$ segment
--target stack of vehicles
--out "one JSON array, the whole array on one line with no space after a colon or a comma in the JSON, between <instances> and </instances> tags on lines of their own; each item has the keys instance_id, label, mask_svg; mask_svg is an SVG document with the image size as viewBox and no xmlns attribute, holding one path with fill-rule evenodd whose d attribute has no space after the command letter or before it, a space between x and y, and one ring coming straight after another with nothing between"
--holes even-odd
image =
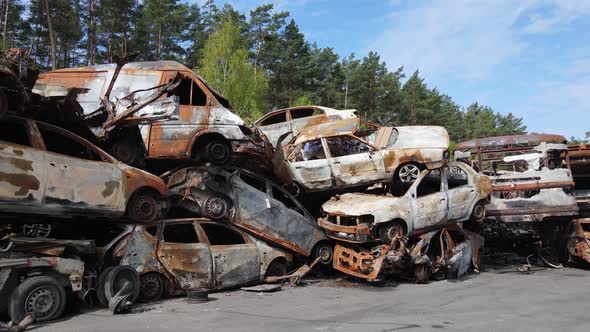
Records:
<instances>
[{"instance_id":1,"label":"stack of vehicles","mask_svg":"<svg viewBox=\"0 0 590 332\"><path fill-rule=\"evenodd\" d=\"M0 310L16 322L31 314L37 322L60 317L73 298L88 304L98 303L120 313L137 301L148 302L194 290L215 291L274 280L287 275L294 267L307 264L329 274L332 269L369 282L402 275L423 283L434 277L458 277L478 267L485 239L471 230L484 227L490 218L498 222L535 221L577 215L577 205L569 200L573 183L562 145L545 141L516 156L501 156L502 163L513 165L513 171L481 167L488 157L468 153L473 147L481 154L485 144L459 145L467 158L450 162L448 132L439 126L386 127L360 119L356 110L337 110L320 106L295 107L270 112L250 127L232 111L229 102L186 66L170 61L128 63L128 59L118 59L116 64L67 69L41 74L34 85L21 83L22 103L8 103L0 120ZM564 196L541 210L527 199ZM531 204L523 215L510 212ZM574 234L584 234L583 221Z\"/></svg>"}]
</instances>

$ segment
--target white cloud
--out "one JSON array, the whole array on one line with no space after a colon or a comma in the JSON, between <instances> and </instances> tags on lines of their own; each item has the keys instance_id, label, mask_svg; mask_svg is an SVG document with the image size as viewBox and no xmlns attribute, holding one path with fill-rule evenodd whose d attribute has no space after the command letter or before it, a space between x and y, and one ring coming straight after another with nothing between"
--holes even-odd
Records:
<instances>
[{"instance_id":1,"label":"white cloud","mask_svg":"<svg viewBox=\"0 0 590 332\"><path fill-rule=\"evenodd\" d=\"M409 71L419 68L427 77L439 77L447 75L462 79L480 79L488 77L497 67L521 54L527 46L522 37L526 34L545 32L558 26L570 23L577 18L590 13L590 1L564 0L526 0L520 1L504 0L490 1L456 0L452 1L434 0L415 7L416 2L408 3L415 6L408 8L396 7L389 16L390 26L370 44L367 50L376 50L392 69L404 64Z\"/></svg>"}]
</instances>

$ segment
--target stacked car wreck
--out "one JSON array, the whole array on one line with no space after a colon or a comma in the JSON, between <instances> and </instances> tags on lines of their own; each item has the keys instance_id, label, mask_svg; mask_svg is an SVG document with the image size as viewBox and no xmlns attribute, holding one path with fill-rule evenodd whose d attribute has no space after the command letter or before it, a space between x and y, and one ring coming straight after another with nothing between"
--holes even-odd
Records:
<instances>
[{"instance_id":1,"label":"stacked car wreck","mask_svg":"<svg viewBox=\"0 0 590 332\"><path fill-rule=\"evenodd\" d=\"M266 282L299 282L311 269L328 275L334 270L369 282L400 277L422 283L432 278L456 278L479 266L484 242L516 241L516 234L543 241L542 248L567 244L568 258L590 259L587 187L578 188L571 171L587 174L587 147L566 145L562 136L542 136L489 138L457 144L454 161L450 160L450 138L445 128L437 126L409 126L387 127L361 119L356 110L339 110L313 105L271 111L250 127L232 110L229 102L189 68L173 61L129 62L134 57L119 59L113 64L56 70L36 76L35 72L15 73L20 53L14 49L1 66L0 107L0 309L16 323L28 318L39 322L59 318L72 298L90 305L98 303L115 313L125 311L138 301L147 302L175 295L204 293Z\"/></svg>"}]
</instances>

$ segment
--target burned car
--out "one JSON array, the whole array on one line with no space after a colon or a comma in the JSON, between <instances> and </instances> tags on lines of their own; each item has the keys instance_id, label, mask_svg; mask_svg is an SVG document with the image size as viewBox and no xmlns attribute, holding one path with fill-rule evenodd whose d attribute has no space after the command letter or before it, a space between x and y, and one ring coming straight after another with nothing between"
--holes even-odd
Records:
<instances>
[{"instance_id":1,"label":"burned car","mask_svg":"<svg viewBox=\"0 0 590 332\"><path fill-rule=\"evenodd\" d=\"M485 217L485 205L489 202L491 190L490 178L479 174L465 163L451 162L444 167L432 170L424 170L404 194L398 197L357 193L337 195L321 206L326 217L318 218L319 224L330 238L353 243L363 243L378 240L388 244L397 236L410 236L435 227L440 227L449 223L461 222L471 219L480 223Z\"/></svg>"},{"instance_id":2,"label":"burned car","mask_svg":"<svg viewBox=\"0 0 590 332\"><path fill-rule=\"evenodd\" d=\"M281 247L303 256L313 258L321 257L320 263L330 266L332 258L332 249L331 244L308 211L292 196L285 189L265 178L243 169L225 169L213 167L191 167L179 170L170 175L168 179L168 185L172 193L172 198L181 207L189 211L194 215L207 217L218 220L228 220L231 224Z\"/></svg>"},{"instance_id":3,"label":"burned car","mask_svg":"<svg viewBox=\"0 0 590 332\"><path fill-rule=\"evenodd\" d=\"M229 102L209 86L204 79L185 66L173 61L143 62L132 62L127 64L123 61L116 65L112 64L56 70L40 75L32 91L43 97L62 94L63 90L72 88L87 89L85 93L78 94L77 99L92 130L97 131L109 121L129 116L130 112L135 112L132 118L127 118L122 126L124 130L111 138L109 151L113 151L115 156L127 156L121 160L130 163L135 163L144 156L150 159L199 159L218 164L224 164L229 162L232 152L237 150L241 144L250 140L249 136L252 132L245 126L243 120L231 110ZM141 108L136 107L119 113L109 110L111 97L123 99L122 110L139 103ZM166 90L164 95L152 92L173 83L171 91ZM147 106L157 101L155 105Z\"/></svg>"},{"instance_id":4,"label":"burned car","mask_svg":"<svg viewBox=\"0 0 590 332\"><path fill-rule=\"evenodd\" d=\"M279 137L287 132L291 132L284 142L286 143L299 133L303 129L310 126L331 121L357 117L357 111L352 109L350 110L338 110L331 108L320 106L310 106L301 106L275 110L265 115L256 121L255 124L268 138L275 146Z\"/></svg>"},{"instance_id":5,"label":"burned car","mask_svg":"<svg viewBox=\"0 0 590 332\"><path fill-rule=\"evenodd\" d=\"M264 242L229 225L206 219L173 219L159 221L150 225L141 225L129 226L125 236L112 249L113 261L134 267L141 276L141 293L140 298L144 301L153 301L167 295L172 295L179 291L196 288L203 288L211 290L218 290L260 282L267 276L285 275L292 260L291 254L268 245Z\"/></svg>"},{"instance_id":6,"label":"burned car","mask_svg":"<svg viewBox=\"0 0 590 332\"><path fill-rule=\"evenodd\" d=\"M14 116L6 116L0 122L0 210L4 213L4 217L11 217L7 213L41 215L61 217L76 216L87 216L117 218L125 215L135 222L149 222L161 216L162 211L167 205L165 199L169 191L161 179L144 171L125 165L84 139L60 128L44 123Z\"/></svg>"},{"instance_id":7,"label":"burned car","mask_svg":"<svg viewBox=\"0 0 590 332\"><path fill-rule=\"evenodd\" d=\"M378 183L404 182L409 184L418 177L422 169L440 166L448 158L449 138L447 131L442 127L432 126L382 127L368 136L360 137L356 135L361 123L359 119L354 118L330 122L306 128L285 147L286 162L299 191L309 192L366 186Z\"/></svg>"},{"instance_id":8,"label":"burned car","mask_svg":"<svg viewBox=\"0 0 590 332\"><path fill-rule=\"evenodd\" d=\"M484 244L484 239L480 235L463 230L458 224L451 223L410 238L397 236L388 244L379 244L369 247L343 243L336 245L334 255L334 269L358 278L366 279L372 281L383 279L395 275L410 277L412 272L417 283L425 283L434 275L449 278L457 278L468 272L472 266L477 272L479 268L479 256Z\"/></svg>"}]
</instances>

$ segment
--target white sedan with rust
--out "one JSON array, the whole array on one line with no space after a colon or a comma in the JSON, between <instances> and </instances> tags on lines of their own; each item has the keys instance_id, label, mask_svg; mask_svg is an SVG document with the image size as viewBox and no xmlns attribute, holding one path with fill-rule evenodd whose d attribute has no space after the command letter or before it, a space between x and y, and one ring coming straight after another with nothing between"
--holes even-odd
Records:
<instances>
[{"instance_id":1,"label":"white sedan with rust","mask_svg":"<svg viewBox=\"0 0 590 332\"><path fill-rule=\"evenodd\" d=\"M380 183L388 184L397 182L410 183L417 179L422 169L440 167L448 159L449 135L445 128L438 126L418 126L382 127L362 121L357 118L351 118L307 127L280 152L286 154L286 167L289 171L296 188L295 192L311 192L345 188L360 187Z\"/></svg>"},{"instance_id":2,"label":"white sedan with rust","mask_svg":"<svg viewBox=\"0 0 590 332\"><path fill-rule=\"evenodd\" d=\"M478 222L482 221L485 216L485 205L489 202L491 191L491 182L489 177L479 174L465 163L451 162L443 167L431 170L423 170L416 181L402 194L397 197L392 195L375 195L360 193L348 193L334 197L322 205L324 217L318 220L319 225L324 229L328 237L352 243L363 243L378 240L388 244L397 236L418 234L450 223L461 222L471 219Z\"/></svg>"}]
</instances>

